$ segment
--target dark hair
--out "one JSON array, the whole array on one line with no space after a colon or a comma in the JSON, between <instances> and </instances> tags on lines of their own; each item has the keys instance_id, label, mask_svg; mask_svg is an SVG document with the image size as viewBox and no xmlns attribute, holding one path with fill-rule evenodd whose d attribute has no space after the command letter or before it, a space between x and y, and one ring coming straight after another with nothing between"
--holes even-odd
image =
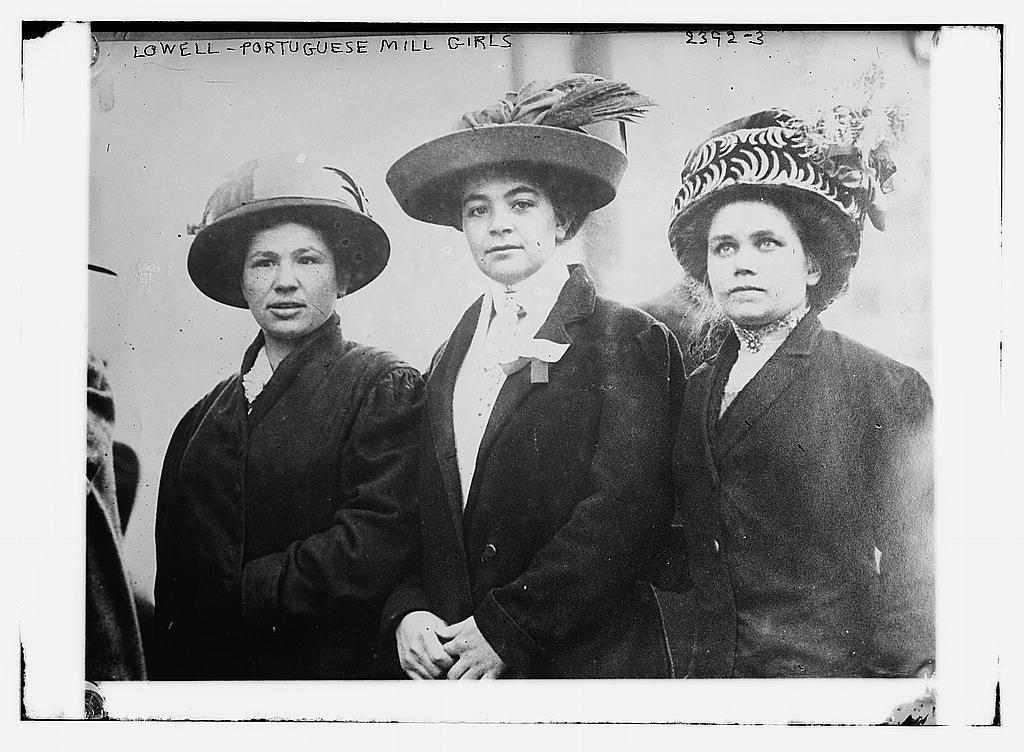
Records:
<instances>
[{"instance_id":1,"label":"dark hair","mask_svg":"<svg viewBox=\"0 0 1024 752\"><path fill-rule=\"evenodd\" d=\"M709 287L707 276L707 243L710 224L716 212L725 205L740 201L758 201L767 203L781 210L793 226L807 255L817 262L821 270L820 280L808 289L808 303L813 310L822 311L846 291L851 271L857 260L859 249L859 234L854 226L824 199L805 191L782 186L745 185L732 187L711 196L691 213L688 221L676 222L670 227L669 240L678 261L693 279Z\"/></svg>"},{"instance_id":2,"label":"dark hair","mask_svg":"<svg viewBox=\"0 0 1024 752\"><path fill-rule=\"evenodd\" d=\"M584 210L577 194L577 183L566 173L541 164L526 162L518 162L508 165L496 164L464 173L455 183L458 187L451 199L454 203L453 216L461 217L461 196L466 185L472 181L491 177L506 176L522 180L540 188L551 202L557 219L561 225L565 227L565 236L562 242L570 241L578 232L590 214L590 210Z\"/></svg>"}]
</instances>

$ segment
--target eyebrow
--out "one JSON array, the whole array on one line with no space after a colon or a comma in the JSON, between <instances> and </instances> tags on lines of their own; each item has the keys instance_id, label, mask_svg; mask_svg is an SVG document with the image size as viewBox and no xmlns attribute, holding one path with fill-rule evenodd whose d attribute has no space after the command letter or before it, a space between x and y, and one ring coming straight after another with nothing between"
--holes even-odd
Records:
<instances>
[{"instance_id":1,"label":"eyebrow","mask_svg":"<svg viewBox=\"0 0 1024 752\"><path fill-rule=\"evenodd\" d=\"M291 255L297 253L304 253L311 252L326 256L326 252L313 246L301 246L284 253L278 251L268 250L262 250L249 253L245 258L268 257L278 258L284 255Z\"/></svg>"},{"instance_id":2,"label":"eyebrow","mask_svg":"<svg viewBox=\"0 0 1024 752\"><path fill-rule=\"evenodd\" d=\"M756 239L764 237L771 237L777 239L781 239L781 236L773 230L765 229L751 231L747 237ZM708 241L710 243L725 240L734 240L736 236L732 234L718 234L720 235L709 236Z\"/></svg>"},{"instance_id":3,"label":"eyebrow","mask_svg":"<svg viewBox=\"0 0 1024 752\"><path fill-rule=\"evenodd\" d=\"M539 195L539 189L533 187L525 184L515 186L502 196L507 199L517 194L526 192L535 195ZM463 198L462 203L463 206L475 200L489 200L489 196L481 193L473 193Z\"/></svg>"},{"instance_id":4,"label":"eyebrow","mask_svg":"<svg viewBox=\"0 0 1024 752\"><path fill-rule=\"evenodd\" d=\"M536 195L540 192L538 189L526 184L522 184L506 192L505 197L507 198L519 193L527 192Z\"/></svg>"}]
</instances>

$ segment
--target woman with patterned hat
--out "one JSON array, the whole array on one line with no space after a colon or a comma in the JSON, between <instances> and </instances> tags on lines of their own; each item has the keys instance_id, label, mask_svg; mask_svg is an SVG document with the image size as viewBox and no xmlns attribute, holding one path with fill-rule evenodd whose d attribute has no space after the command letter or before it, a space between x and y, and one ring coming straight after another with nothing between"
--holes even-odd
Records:
<instances>
[{"instance_id":1,"label":"woman with patterned hat","mask_svg":"<svg viewBox=\"0 0 1024 752\"><path fill-rule=\"evenodd\" d=\"M884 227L880 198L894 169L888 152L902 125L897 111L860 112L839 109L810 126L782 109L759 112L717 129L687 157L669 231L670 243L683 269L710 294L733 329L716 355L693 374L686 386L674 460L677 505L673 525L677 584L692 585L695 604L693 652L685 675L693 677L907 677L928 671L934 657L932 403L928 385L916 371L823 326L817 317L845 288L858 256L866 216L878 230Z\"/></svg>"},{"instance_id":2,"label":"woman with patterned hat","mask_svg":"<svg viewBox=\"0 0 1024 752\"><path fill-rule=\"evenodd\" d=\"M565 247L590 212L611 202L627 162L622 148L586 132L597 122L633 120L651 103L624 84L578 74L552 83L533 83L488 109L464 115L458 130L414 149L393 164L386 178L400 205L414 219L461 229L485 288L435 356L429 372L421 458L419 560L385 610L384 633L396 645L401 668L411 678L580 677L667 677L669 661L655 596L643 573L654 544L667 529L672 504L669 465L673 376L680 376L679 353L669 332L644 313L602 298L583 265L566 265Z\"/></svg>"},{"instance_id":3,"label":"woman with patterned hat","mask_svg":"<svg viewBox=\"0 0 1024 752\"><path fill-rule=\"evenodd\" d=\"M301 156L254 159L229 176L212 195L189 252L188 269L193 282L207 296L224 305L249 310L261 330L244 355L239 371L222 381L184 416L171 438L160 483L156 530L157 556L156 605L158 656L152 678L213 679L364 678L378 675L375 656L381 607L407 562L411 526L415 524L414 485L416 446L423 387L419 373L393 355L344 338L335 302L368 284L384 269L390 255L386 232L371 218L362 191L346 171L308 161Z\"/></svg>"}]
</instances>

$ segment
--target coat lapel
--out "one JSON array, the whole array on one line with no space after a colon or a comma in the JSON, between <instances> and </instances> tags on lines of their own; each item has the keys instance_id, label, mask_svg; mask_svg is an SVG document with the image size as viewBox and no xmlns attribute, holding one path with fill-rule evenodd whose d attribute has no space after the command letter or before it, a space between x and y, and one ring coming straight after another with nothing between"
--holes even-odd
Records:
<instances>
[{"instance_id":1,"label":"coat lapel","mask_svg":"<svg viewBox=\"0 0 1024 752\"><path fill-rule=\"evenodd\" d=\"M435 453L441 472L448 502L456 529L461 530L463 510L461 483L458 467L453 418L453 396L457 375L471 343L480 314L483 298L479 298L465 313L433 365L427 378L427 411Z\"/></svg>"},{"instance_id":2,"label":"coat lapel","mask_svg":"<svg viewBox=\"0 0 1024 752\"><path fill-rule=\"evenodd\" d=\"M715 392L716 376L721 355L697 367L688 379L680 419L680 431L691 432L696 428L698 446L694 448L700 452L700 457L715 483L717 483L717 470L711 450L711 427L708 420L710 402ZM684 441L680 439L680 446Z\"/></svg>"},{"instance_id":3,"label":"coat lapel","mask_svg":"<svg viewBox=\"0 0 1024 752\"><path fill-rule=\"evenodd\" d=\"M248 414L248 423L253 426L260 422L283 395L287 394L293 382L303 374L305 366L311 359L318 358L330 360L334 355L327 345L332 341L342 342L343 338L338 313L333 313L331 317L280 362L261 392L255 399ZM264 336L261 331L244 355L237 388L243 393L242 405L247 404L244 395L244 389L241 377L249 371L265 342ZM314 384L306 383L305 388L312 388ZM311 377L306 371L306 381Z\"/></svg>"},{"instance_id":4,"label":"coat lapel","mask_svg":"<svg viewBox=\"0 0 1024 752\"><path fill-rule=\"evenodd\" d=\"M784 392L793 380L806 369L814 342L822 327L816 315L810 312L801 321L785 341L762 368L740 392L718 422L716 434L712 443L717 458L725 456L749 431L754 424ZM708 405L708 410L714 410L716 406Z\"/></svg>"},{"instance_id":5,"label":"coat lapel","mask_svg":"<svg viewBox=\"0 0 1024 752\"><path fill-rule=\"evenodd\" d=\"M596 286L583 265L572 265L569 278L564 285L548 317L536 333L535 338L548 340L561 344L569 344L570 348L563 357L570 357L572 338L567 328L572 323L593 315L596 298ZM494 441L516 411L517 406L534 389L544 385L531 383L530 368L526 366L508 377L500 390L481 441L474 473L474 487L484 471L489 453ZM473 494L471 490L468 507L473 503Z\"/></svg>"}]
</instances>

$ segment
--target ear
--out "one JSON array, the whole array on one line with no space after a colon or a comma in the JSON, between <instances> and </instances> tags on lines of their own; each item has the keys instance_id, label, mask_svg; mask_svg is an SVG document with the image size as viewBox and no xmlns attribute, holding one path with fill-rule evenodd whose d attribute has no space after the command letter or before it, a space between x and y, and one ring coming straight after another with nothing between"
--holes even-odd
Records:
<instances>
[{"instance_id":1,"label":"ear","mask_svg":"<svg viewBox=\"0 0 1024 752\"><path fill-rule=\"evenodd\" d=\"M815 286L820 280L822 272L820 264L814 255L807 254L805 263L806 273L806 286Z\"/></svg>"},{"instance_id":2,"label":"ear","mask_svg":"<svg viewBox=\"0 0 1024 752\"><path fill-rule=\"evenodd\" d=\"M338 295L339 298L343 298L346 295L348 286L351 280L351 273L346 269L339 266L336 272L335 277Z\"/></svg>"},{"instance_id":3,"label":"ear","mask_svg":"<svg viewBox=\"0 0 1024 752\"><path fill-rule=\"evenodd\" d=\"M572 218L567 216L561 212L555 212L555 235L556 245L565 242L568 232L569 225L571 224Z\"/></svg>"}]
</instances>

